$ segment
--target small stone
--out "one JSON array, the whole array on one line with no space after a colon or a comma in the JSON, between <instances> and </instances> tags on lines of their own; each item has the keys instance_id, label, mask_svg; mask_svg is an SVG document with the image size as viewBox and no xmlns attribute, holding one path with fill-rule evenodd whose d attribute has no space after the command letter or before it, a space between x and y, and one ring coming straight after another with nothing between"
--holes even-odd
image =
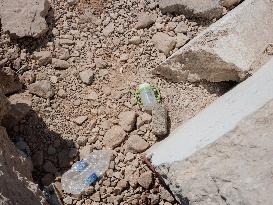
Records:
<instances>
[{"instance_id":1,"label":"small stone","mask_svg":"<svg viewBox=\"0 0 273 205\"><path fill-rule=\"evenodd\" d=\"M145 113L141 115L137 118L137 128L139 128L145 124L147 124L151 123L152 119L152 116L146 113Z\"/></svg>"},{"instance_id":2,"label":"small stone","mask_svg":"<svg viewBox=\"0 0 273 205\"><path fill-rule=\"evenodd\" d=\"M85 99L90 100L98 100L99 95L94 91L92 91L87 95L86 94Z\"/></svg>"},{"instance_id":3,"label":"small stone","mask_svg":"<svg viewBox=\"0 0 273 205\"><path fill-rule=\"evenodd\" d=\"M54 84L56 84L58 81L58 77L56 76L51 76L50 78L50 82Z\"/></svg>"},{"instance_id":4,"label":"small stone","mask_svg":"<svg viewBox=\"0 0 273 205\"><path fill-rule=\"evenodd\" d=\"M177 33L186 33L188 30L188 25L184 22L179 22L179 23L174 30L176 34Z\"/></svg>"},{"instance_id":5,"label":"small stone","mask_svg":"<svg viewBox=\"0 0 273 205\"><path fill-rule=\"evenodd\" d=\"M46 65L52 62L52 55L50 51L42 51L38 52L34 52L34 54L33 55L35 60L38 60L38 64L41 66Z\"/></svg>"},{"instance_id":6,"label":"small stone","mask_svg":"<svg viewBox=\"0 0 273 205\"><path fill-rule=\"evenodd\" d=\"M175 38L172 37L167 34L162 32L157 32L152 38L152 40L159 51L164 53L167 56L169 56L171 50L173 50L176 44Z\"/></svg>"},{"instance_id":7,"label":"small stone","mask_svg":"<svg viewBox=\"0 0 273 205\"><path fill-rule=\"evenodd\" d=\"M59 89L58 94L57 92L58 96L61 96L59 97L63 98L67 97L67 92L63 89Z\"/></svg>"},{"instance_id":8,"label":"small stone","mask_svg":"<svg viewBox=\"0 0 273 205\"><path fill-rule=\"evenodd\" d=\"M119 123L123 129L124 130L128 132L133 130L134 126L135 128L137 114L136 113L135 111L127 111L120 113L118 117L119 119Z\"/></svg>"},{"instance_id":9,"label":"small stone","mask_svg":"<svg viewBox=\"0 0 273 205\"><path fill-rule=\"evenodd\" d=\"M129 54L122 54L120 57L120 62L126 62L129 58Z\"/></svg>"},{"instance_id":10,"label":"small stone","mask_svg":"<svg viewBox=\"0 0 273 205\"><path fill-rule=\"evenodd\" d=\"M55 92L50 82L46 80L40 80L42 81L38 81L29 85L28 88L29 92L43 98L47 98L46 99L53 97Z\"/></svg>"},{"instance_id":11,"label":"small stone","mask_svg":"<svg viewBox=\"0 0 273 205\"><path fill-rule=\"evenodd\" d=\"M145 172L139 176L138 180L138 184L143 187L143 188L148 189L150 188L153 182L153 176L152 172L148 171L146 172Z\"/></svg>"},{"instance_id":12,"label":"small stone","mask_svg":"<svg viewBox=\"0 0 273 205\"><path fill-rule=\"evenodd\" d=\"M78 136L77 142L79 146L83 146L87 143L88 139L86 136L80 136L79 138Z\"/></svg>"},{"instance_id":13,"label":"small stone","mask_svg":"<svg viewBox=\"0 0 273 205\"><path fill-rule=\"evenodd\" d=\"M128 181L124 179L123 179L119 181L118 181L117 185L114 191L116 195L122 194L120 193L123 192L128 186Z\"/></svg>"},{"instance_id":14,"label":"small stone","mask_svg":"<svg viewBox=\"0 0 273 205\"><path fill-rule=\"evenodd\" d=\"M132 152L133 153L140 153L144 151L149 147L149 143L147 142L139 136L137 135L132 135L132 137L131 135L127 141L127 147L128 151Z\"/></svg>"},{"instance_id":15,"label":"small stone","mask_svg":"<svg viewBox=\"0 0 273 205\"><path fill-rule=\"evenodd\" d=\"M48 173L49 174L44 175L41 180L41 181L44 186L49 186L53 181L54 183L54 176L52 174Z\"/></svg>"},{"instance_id":16,"label":"small stone","mask_svg":"<svg viewBox=\"0 0 273 205\"><path fill-rule=\"evenodd\" d=\"M47 153L50 155L54 155L56 152L56 150L54 146L50 145L48 148Z\"/></svg>"},{"instance_id":17,"label":"small stone","mask_svg":"<svg viewBox=\"0 0 273 205\"><path fill-rule=\"evenodd\" d=\"M150 201L151 203L149 204L154 205L155 205L159 203L160 199L160 197L158 195L154 194L150 194L149 199L150 197Z\"/></svg>"},{"instance_id":18,"label":"small stone","mask_svg":"<svg viewBox=\"0 0 273 205\"><path fill-rule=\"evenodd\" d=\"M80 159L83 159L90 154L93 150L93 146L91 145L88 145L84 146L84 147L80 149L79 153L80 157Z\"/></svg>"},{"instance_id":19,"label":"small stone","mask_svg":"<svg viewBox=\"0 0 273 205\"><path fill-rule=\"evenodd\" d=\"M117 126L113 126L111 129L106 132L104 139L105 144L107 147L114 148L118 146L124 141L126 136L126 132L121 128L123 127Z\"/></svg>"},{"instance_id":20,"label":"small stone","mask_svg":"<svg viewBox=\"0 0 273 205\"><path fill-rule=\"evenodd\" d=\"M151 122L152 130L153 134L154 134L157 136L163 136L167 134L168 132L168 112L165 106L160 104L156 104L158 105L153 106L152 111L152 124Z\"/></svg>"},{"instance_id":21,"label":"small stone","mask_svg":"<svg viewBox=\"0 0 273 205\"><path fill-rule=\"evenodd\" d=\"M114 31L115 27L114 23L109 23L102 31L102 33L106 36L108 36Z\"/></svg>"},{"instance_id":22,"label":"small stone","mask_svg":"<svg viewBox=\"0 0 273 205\"><path fill-rule=\"evenodd\" d=\"M141 43L141 37L139 36L133 36L129 41L130 45L131 44L137 45Z\"/></svg>"},{"instance_id":23,"label":"small stone","mask_svg":"<svg viewBox=\"0 0 273 205\"><path fill-rule=\"evenodd\" d=\"M138 21L136 25L136 29L142 29L146 28L150 26L155 22L151 16L145 13L141 13L138 18Z\"/></svg>"},{"instance_id":24,"label":"small stone","mask_svg":"<svg viewBox=\"0 0 273 205\"><path fill-rule=\"evenodd\" d=\"M53 57L52 62L53 68L62 70L66 69L70 67L70 65L67 61L54 58Z\"/></svg>"},{"instance_id":25,"label":"small stone","mask_svg":"<svg viewBox=\"0 0 273 205\"><path fill-rule=\"evenodd\" d=\"M78 125L80 126L81 125L88 119L88 116L80 116L78 117L74 119L73 118L73 122L74 122Z\"/></svg>"},{"instance_id":26,"label":"small stone","mask_svg":"<svg viewBox=\"0 0 273 205\"><path fill-rule=\"evenodd\" d=\"M67 3L70 5L75 5L79 3L79 0L67 0Z\"/></svg>"},{"instance_id":27,"label":"small stone","mask_svg":"<svg viewBox=\"0 0 273 205\"><path fill-rule=\"evenodd\" d=\"M58 154L58 158L59 166L62 168L69 167L69 151L66 149L61 150Z\"/></svg>"},{"instance_id":28,"label":"small stone","mask_svg":"<svg viewBox=\"0 0 273 205\"><path fill-rule=\"evenodd\" d=\"M107 66L107 62L106 62L101 58L95 58L94 61L97 68L106 68Z\"/></svg>"},{"instance_id":29,"label":"small stone","mask_svg":"<svg viewBox=\"0 0 273 205\"><path fill-rule=\"evenodd\" d=\"M100 202L101 198L100 193L99 191L95 192L90 198L92 200L96 202Z\"/></svg>"},{"instance_id":30,"label":"small stone","mask_svg":"<svg viewBox=\"0 0 273 205\"><path fill-rule=\"evenodd\" d=\"M169 202L174 202L174 200L173 196L169 193L170 192L163 187L160 187L160 191L159 189L161 199L165 200Z\"/></svg>"},{"instance_id":31,"label":"small stone","mask_svg":"<svg viewBox=\"0 0 273 205\"><path fill-rule=\"evenodd\" d=\"M43 168L46 172L53 173L53 174L57 172L58 171L56 167L54 166L52 162L48 161L47 160L43 166Z\"/></svg>"},{"instance_id":32,"label":"small stone","mask_svg":"<svg viewBox=\"0 0 273 205\"><path fill-rule=\"evenodd\" d=\"M69 196L68 196L64 198L63 201L65 204L72 205L73 203L73 201L71 197Z\"/></svg>"},{"instance_id":33,"label":"small stone","mask_svg":"<svg viewBox=\"0 0 273 205\"><path fill-rule=\"evenodd\" d=\"M43 151L37 151L37 153L36 151L32 157L32 161L34 166L37 167L44 165L43 164Z\"/></svg>"},{"instance_id":34,"label":"small stone","mask_svg":"<svg viewBox=\"0 0 273 205\"><path fill-rule=\"evenodd\" d=\"M176 40L177 44L176 42L176 48L180 48L186 44L189 40L189 39L190 38L185 35L181 33L179 34L177 34Z\"/></svg>"},{"instance_id":35,"label":"small stone","mask_svg":"<svg viewBox=\"0 0 273 205\"><path fill-rule=\"evenodd\" d=\"M79 73L80 78L82 81L84 83L88 85L89 85L93 82L94 78L94 74L93 71L89 70L86 70Z\"/></svg>"},{"instance_id":36,"label":"small stone","mask_svg":"<svg viewBox=\"0 0 273 205\"><path fill-rule=\"evenodd\" d=\"M23 73L19 78L20 78L20 82L24 84L26 86L27 86L35 82L36 78L36 75L32 72L34 71L27 71Z\"/></svg>"}]
</instances>

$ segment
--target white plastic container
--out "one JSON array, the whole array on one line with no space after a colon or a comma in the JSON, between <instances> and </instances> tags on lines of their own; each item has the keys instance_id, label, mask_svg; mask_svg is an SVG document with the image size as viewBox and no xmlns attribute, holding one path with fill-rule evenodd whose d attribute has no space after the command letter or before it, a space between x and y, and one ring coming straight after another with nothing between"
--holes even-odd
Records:
<instances>
[{"instance_id":1,"label":"white plastic container","mask_svg":"<svg viewBox=\"0 0 273 205\"><path fill-rule=\"evenodd\" d=\"M84 159L79 161L74 164L73 165L71 169L64 173L61 179L62 186L64 191L67 193L75 194L79 194L81 193L88 187L95 182L100 179L108 168L112 155L112 151L110 150L101 150L99 151L95 151L93 152Z\"/></svg>"},{"instance_id":2,"label":"white plastic container","mask_svg":"<svg viewBox=\"0 0 273 205\"><path fill-rule=\"evenodd\" d=\"M154 105L158 103L157 102L155 94L153 90L153 89L149 83L144 83L139 86L140 96L142 102L145 109L146 110L151 110Z\"/></svg>"}]
</instances>

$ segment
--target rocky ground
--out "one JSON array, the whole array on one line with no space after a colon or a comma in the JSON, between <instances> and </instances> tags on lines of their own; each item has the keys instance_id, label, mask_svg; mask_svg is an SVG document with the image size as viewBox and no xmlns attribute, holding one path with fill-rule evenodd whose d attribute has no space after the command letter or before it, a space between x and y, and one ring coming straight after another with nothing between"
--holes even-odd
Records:
<instances>
[{"instance_id":1,"label":"rocky ground","mask_svg":"<svg viewBox=\"0 0 273 205\"><path fill-rule=\"evenodd\" d=\"M135 102L132 94L140 83L147 82L159 87L162 98L161 103L166 106L169 114L169 126L171 131L179 124L192 117L231 87L230 83L213 84L204 82L192 84L188 83L172 83L152 75L151 70L204 28L195 22L187 19L182 15L178 16L165 15L161 14L156 2L131 0L109 1L102 2L98 0L83 1L69 0L65 2L52 0L47 21L49 25L49 30L44 37L37 40L26 38L17 40L10 38L8 34L1 31L0 52L0 64L4 67L10 67L19 74L21 80L24 84L24 91L17 95L31 106L31 111L20 123L9 130L9 135L15 140L19 137L23 138L30 148L34 167L33 176L36 183L40 184L41 188L54 182L62 196L64 204L88 205L93 204L176 204L173 198L156 177L142 161L142 152L161 139L154 134L151 122L152 116L141 109ZM68 169L73 163L95 149L99 150L110 146L115 151L115 155L105 176L80 196L73 196L63 192L60 181L62 173Z\"/></svg>"}]
</instances>

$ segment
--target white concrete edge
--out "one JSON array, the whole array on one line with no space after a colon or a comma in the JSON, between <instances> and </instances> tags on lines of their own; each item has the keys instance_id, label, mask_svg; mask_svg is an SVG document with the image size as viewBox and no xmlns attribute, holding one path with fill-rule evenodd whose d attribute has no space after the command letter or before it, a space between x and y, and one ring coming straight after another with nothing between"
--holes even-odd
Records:
<instances>
[{"instance_id":1,"label":"white concrete edge","mask_svg":"<svg viewBox=\"0 0 273 205\"><path fill-rule=\"evenodd\" d=\"M191 119L171 133L170 136L163 141L156 144L146 151L146 157L150 159L151 166L157 166L164 163L171 163L177 161L183 160L190 156L197 151L212 143L225 134L235 128L238 123L244 118L257 110L273 99L273 57L271 60L252 76L218 99L202 111L195 117Z\"/></svg>"}]
</instances>

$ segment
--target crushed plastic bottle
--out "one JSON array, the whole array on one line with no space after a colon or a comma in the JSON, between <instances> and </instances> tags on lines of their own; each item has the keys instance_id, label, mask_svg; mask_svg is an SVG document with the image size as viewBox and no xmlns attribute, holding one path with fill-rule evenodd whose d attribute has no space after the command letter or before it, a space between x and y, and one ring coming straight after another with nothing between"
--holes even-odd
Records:
<instances>
[{"instance_id":1,"label":"crushed plastic bottle","mask_svg":"<svg viewBox=\"0 0 273 205\"><path fill-rule=\"evenodd\" d=\"M109 163L113 154L111 150L98 150L100 151L95 151L90 154L85 158L73 164L72 168L63 174L61 181L63 189L66 193L77 194L79 194L83 192L85 188L89 187L92 184L101 178L102 176L108 168L109 167Z\"/></svg>"},{"instance_id":2,"label":"crushed plastic bottle","mask_svg":"<svg viewBox=\"0 0 273 205\"><path fill-rule=\"evenodd\" d=\"M143 105L146 110L151 110L154 105L157 104L157 100L154 92L152 86L148 83L144 83L140 85L139 86L140 97Z\"/></svg>"}]
</instances>

